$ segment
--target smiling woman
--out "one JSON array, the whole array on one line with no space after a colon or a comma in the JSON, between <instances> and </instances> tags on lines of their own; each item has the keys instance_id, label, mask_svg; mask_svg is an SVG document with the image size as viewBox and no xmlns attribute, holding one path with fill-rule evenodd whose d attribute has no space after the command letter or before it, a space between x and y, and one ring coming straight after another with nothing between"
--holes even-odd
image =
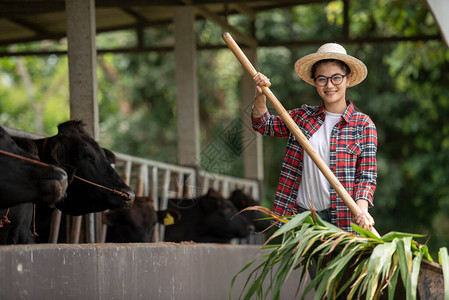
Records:
<instances>
[{"instance_id":1,"label":"smiling woman","mask_svg":"<svg viewBox=\"0 0 449 300\"><path fill-rule=\"evenodd\" d=\"M317 52L304 56L295 63L295 70L299 77L315 87L323 102L320 106L304 105L287 113L299 127L312 146L341 183L359 208L355 213L350 210L342 197L330 183L309 154L297 140L281 116L271 115L266 107L266 97L262 88L271 86L269 79L261 73L256 73L253 78L257 91L254 101L252 116L253 129L261 134L288 138L280 178L273 210L277 214L283 216L300 213L311 209L316 210L321 217L347 231L352 232L351 221L366 228L374 226L374 220L368 212L368 207L373 205L373 194L376 187L377 167L376 163L377 137L375 125L368 116L356 110L354 104L346 98L346 89L358 84L367 77L367 69L363 62L347 54L345 49L340 44L328 43L320 47Z\"/></svg>"}]
</instances>

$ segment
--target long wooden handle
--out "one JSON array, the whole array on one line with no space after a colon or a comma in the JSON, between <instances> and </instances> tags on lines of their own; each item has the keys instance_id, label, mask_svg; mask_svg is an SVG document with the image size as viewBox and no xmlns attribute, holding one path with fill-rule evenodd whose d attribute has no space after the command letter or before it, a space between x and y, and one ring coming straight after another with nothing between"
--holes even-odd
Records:
<instances>
[{"instance_id":1,"label":"long wooden handle","mask_svg":"<svg viewBox=\"0 0 449 300\"><path fill-rule=\"evenodd\" d=\"M268 87L262 87L263 92L282 119L289 130L293 133L295 137L316 165L348 207L353 214L356 215L362 213L361 210L327 165L315 150L309 141L276 97ZM251 63L229 33L226 32L221 36L227 45L250 75L253 77L257 72ZM373 226L369 226L369 230L378 237L380 236ZM368 220L365 219L368 226Z\"/></svg>"}]
</instances>

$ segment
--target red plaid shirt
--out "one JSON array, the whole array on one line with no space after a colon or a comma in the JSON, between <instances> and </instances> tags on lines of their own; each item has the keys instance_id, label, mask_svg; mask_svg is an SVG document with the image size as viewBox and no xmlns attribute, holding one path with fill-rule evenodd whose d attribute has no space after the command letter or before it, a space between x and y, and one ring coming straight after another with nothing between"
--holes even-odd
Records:
<instances>
[{"instance_id":1,"label":"red plaid shirt","mask_svg":"<svg viewBox=\"0 0 449 300\"><path fill-rule=\"evenodd\" d=\"M354 200L364 199L368 201L371 207L373 204L373 195L376 187L377 167L376 161L377 141L377 132L374 124L368 116L355 110L353 103L349 103L341 118L341 119L333 129L330 140L330 168L341 183ZM263 135L288 138L278 186L274 203L273 210L278 215L285 216L296 214L297 205L296 201L303 168L303 148L286 126L279 116L272 115L267 112L262 116L258 118L252 118L253 129ZM325 118L324 105L318 106L303 105L299 108L289 111L290 115L308 139L316 132L323 123ZM346 231L353 232L351 225L352 215L350 211L332 186L330 186L330 203L332 223Z\"/></svg>"}]
</instances>

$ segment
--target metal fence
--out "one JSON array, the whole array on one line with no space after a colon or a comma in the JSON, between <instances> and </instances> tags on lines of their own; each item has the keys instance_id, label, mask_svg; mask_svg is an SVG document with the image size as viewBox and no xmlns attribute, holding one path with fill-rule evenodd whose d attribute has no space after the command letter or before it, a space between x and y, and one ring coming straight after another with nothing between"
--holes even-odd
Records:
<instances>
[{"instance_id":1,"label":"metal fence","mask_svg":"<svg viewBox=\"0 0 449 300\"><path fill-rule=\"evenodd\" d=\"M206 191L210 188L213 188L219 191L226 198L228 198L232 192L237 189L241 189L247 194L251 196L255 199L260 199L260 184L257 180L247 179L229 176L206 172L201 170L200 172L200 185L202 192Z\"/></svg>"}]
</instances>

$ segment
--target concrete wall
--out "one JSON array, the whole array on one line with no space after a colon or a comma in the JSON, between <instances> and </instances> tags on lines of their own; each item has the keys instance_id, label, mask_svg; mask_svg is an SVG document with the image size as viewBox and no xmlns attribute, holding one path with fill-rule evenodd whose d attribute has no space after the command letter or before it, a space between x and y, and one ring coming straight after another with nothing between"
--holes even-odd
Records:
<instances>
[{"instance_id":1,"label":"concrete wall","mask_svg":"<svg viewBox=\"0 0 449 300\"><path fill-rule=\"evenodd\" d=\"M79 245L59 244L0 246L0 299L108 299L208 299L229 299L230 285L233 276L251 260L260 255L259 246L201 244L188 243L184 244L162 243L153 244L83 244ZM295 272L284 286L281 299L294 299L298 282L299 272ZM239 275L231 299L237 299L247 277L246 275Z\"/></svg>"}]
</instances>

